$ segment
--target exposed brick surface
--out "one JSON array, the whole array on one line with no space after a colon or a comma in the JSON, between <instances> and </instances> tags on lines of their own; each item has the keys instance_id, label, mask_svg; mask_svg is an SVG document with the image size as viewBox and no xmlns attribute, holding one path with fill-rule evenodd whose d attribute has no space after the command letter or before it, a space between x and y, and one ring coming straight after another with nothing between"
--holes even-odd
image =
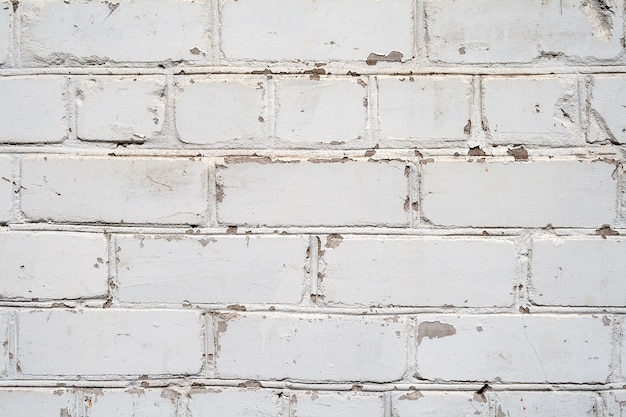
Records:
<instances>
[{"instance_id":1,"label":"exposed brick surface","mask_svg":"<svg viewBox=\"0 0 626 417\"><path fill-rule=\"evenodd\" d=\"M489 417L626 416L626 350L626 242L626 51L625 0L106 0L0 0L0 417L241 417L404 417L417 416Z\"/></svg>"}]
</instances>

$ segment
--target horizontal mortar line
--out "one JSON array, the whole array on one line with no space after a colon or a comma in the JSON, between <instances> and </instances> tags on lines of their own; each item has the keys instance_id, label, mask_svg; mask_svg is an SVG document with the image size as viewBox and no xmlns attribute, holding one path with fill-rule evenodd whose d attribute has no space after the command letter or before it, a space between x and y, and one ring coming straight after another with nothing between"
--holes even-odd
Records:
<instances>
[{"instance_id":1,"label":"horizontal mortar line","mask_svg":"<svg viewBox=\"0 0 626 417\"><path fill-rule=\"evenodd\" d=\"M555 237L584 236L600 236L596 227L585 228L574 227L471 227L423 226L419 228L375 226L283 226L260 227L243 225L212 227L192 227L188 225L149 225L128 225L77 223L10 223L4 226L0 226L0 231L62 231L88 233L134 234L181 234L189 236L216 235L244 236L253 235L266 235L270 236L283 235L321 235L330 234L374 236L378 235L434 237L444 236L457 237L461 238L465 236L486 238L511 237L516 237L522 233L533 232ZM626 234L626 228L612 228L621 234ZM484 232L490 233L485 236Z\"/></svg>"},{"instance_id":2,"label":"horizontal mortar line","mask_svg":"<svg viewBox=\"0 0 626 417\"><path fill-rule=\"evenodd\" d=\"M163 303L122 302L117 303L106 309L111 311L120 310L140 311L155 310L186 311L195 311L212 314L263 315L296 314L344 316L372 316L391 317L398 316L410 318L417 315L451 315L480 316L487 315L496 316L500 315L505 316L518 315L522 317L530 316L573 315L579 316L610 315L626 315L626 307L547 306L529 306L530 313L521 314L517 305L497 307L426 306L422 307L357 307L348 305L322 306L284 305L267 303L263 304L257 304L241 302L225 303ZM19 301L0 301L0 311L12 311L16 309L30 310L35 309L82 310L86 311L102 309L103 298L101 303L96 303L91 300L87 303L75 300ZM237 309L228 307L237 304ZM242 311L243 306L246 310Z\"/></svg>"},{"instance_id":3,"label":"horizontal mortar line","mask_svg":"<svg viewBox=\"0 0 626 417\"><path fill-rule=\"evenodd\" d=\"M235 379L205 379L189 377L181 378L151 378L147 380L128 380L104 379L100 380L52 379L34 379L24 380L18 379L0 380L0 388L49 388L53 389L72 388L178 388L183 390L207 388L242 388L252 380ZM428 391L449 391L474 392L484 387L485 382L470 381L464 382L405 382L391 383L351 382L347 383L319 382L315 383L265 380L255 380L254 382L260 384L260 388L271 389L329 391L353 391L372 392L405 391L417 390ZM580 383L498 383L488 383L490 390L502 392L511 391L606 391L618 389L623 389L623 383L590 384ZM146 387L139 385L143 382L148 383Z\"/></svg>"},{"instance_id":4,"label":"horizontal mortar line","mask_svg":"<svg viewBox=\"0 0 626 417\"><path fill-rule=\"evenodd\" d=\"M40 231L90 233L158 235L163 234L172 234L190 236L220 236L224 235L241 237L253 235L258 236L300 236L338 234L348 236L382 236L386 235L402 237L459 237L480 237L481 239L518 237L522 233L532 232L555 238L564 237L601 237L597 231L602 225L590 228L579 228L513 227L509 228L495 227L447 227L423 226L419 228L375 226L310 226L294 227L290 226L258 227L244 225L213 227L193 227L186 225L157 225L122 225L108 224L96 225L88 223L10 223L4 226L0 226L0 232L7 231ZM615 227L611 229L626 236L626 228ZM236 233L232 230L236 227Z\"/></svg>"},{"instance_id":5,"label":"horizontal mortar line","mask_svg":"<svg viewBox=\"0 0 626 417\"><path fill-rule=\"evenodd\" d=\"M612 157L618 159L626 150L626 145L598 145L582 147L540 147L534 148L527 144L492 147L490 150L494 155L476 156L468 155L468 148L424 148L420 147L376 149L375 154L370 155L372 148L348 149L260 149L221 149L189 148L185 149L175 148L95 148L91 146L79 147L16 145L0 146L0 155L13 155L32 154L68 156L85 156L136 157L140 156L153 157L221 158L236 157L252 157L291 158L299 160L306 160L312 158L359 158L365 160L376 160L398 159L404 161L419 161L431 157L444 157L456 160L491 160L515 161L514 157L506 153L509 149L522 146L527 150L529 157L535 158L574 157L582 159L602 157Z\"/></svg>"},{"instance_id":6,"label":"horizontal mortar line","mask_svg":"<svg viewBox=\"0 0 626 417\"><path fill-rule=\"evenodd\" d=\"M567 75L590 74L626 74L626 65L619 64L591 65L569 64L565 62L561 65L551 66L534 63L524 64L516 64L494 63L489 65L481 64L461 64L423 65L407 63L396 65L385 64L372 66L354 61L324 63L323 60L317 62L313 61L302 64L281 63L254 61L245 63L239 62L232 65L208 66L193 66L185 65L161 67L156 66L147 66L143 63L114 65L106 67L38 67L4 68L0 69L0 76L66 75L106 76L127 75L250 75L254 76L277 75L307 75L307 71L315 70L322 77L329 75L350 77L362 75L400 76L423 75L503 75L507 76L526 75ZM319 73L323 69L325 74ZM324 65L315 66L316 63Z\"/></svg>"}]
</instances>

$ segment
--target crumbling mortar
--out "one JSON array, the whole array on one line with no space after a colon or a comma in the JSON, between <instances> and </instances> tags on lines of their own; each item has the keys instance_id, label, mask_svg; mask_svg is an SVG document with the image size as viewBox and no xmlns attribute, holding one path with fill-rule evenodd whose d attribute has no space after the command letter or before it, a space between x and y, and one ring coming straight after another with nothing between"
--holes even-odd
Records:
<instances>
[{"instance_id":1,"label":"crumbling mortar","mask_svg":"<svg viewBox=\"0 0 626 417\"><path fill-rule=\"evenodd\" d=\"M207 166L207 179L206 183L207 189L207 205L204 217L206 222L205 226L212 227L219 227L217 216L217 204L220 200L218 196L219 187L218 186L218 177L217 173L216 160L212 158L202 159ZM222 199L223 197L223 189L222 192Z\"/></svg>"},{"instance_id":2,"label":"crumbling mortar","mask_svg":"<svg viewBox=\"0 0 626 417\"><path fill-rule=\"evenodd\" d=\"M623 375L621 375L621 370L623 365L622 362L625 358L622 358L623 342L624 339L623 334L624 331L623 326L624 316L618 316L612 315L610 317L612 326L611 355L610 373L606 382L610 383L623 381Z\"/></svg>"}]
</instances>

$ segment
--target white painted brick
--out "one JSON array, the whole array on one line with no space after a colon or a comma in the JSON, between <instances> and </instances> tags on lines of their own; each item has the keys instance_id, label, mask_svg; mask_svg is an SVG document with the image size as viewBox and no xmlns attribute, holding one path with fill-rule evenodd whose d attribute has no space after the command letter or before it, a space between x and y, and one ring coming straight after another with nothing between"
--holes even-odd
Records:
<instances>
[{"instance_id":1,"label":"white painted brick","mask_svg":"<svg viewBox=\"0 0 626 417\"><path fill-rule=\"evenodd\" d=\"M512 288L514 284L516 260L514 247L511 241L480 239L413 238L384 236L369 237L347 236L337 244L337 237L331 234L330 241L323 239L323 278L322 285L325 303L335 305L432 306L450 305L461 306L506 306L513 302Z\"/></svg>"},{"instance_id":2,"label":"white painted brick","mask_svg":"<svg viewBox=\"0 0 626 417\"><path fill-rule=\"evenodd\" d=\"M7 63L9 61L10 47L10 36L12 29L12 17L10 3L9 1L2 1L0 4L0 65Z\"/></svg>"},{"instance_id":3,"label":"white painted brick","mask_svg":"<svg viewBox=\"0 0 626 417\"><path fill-rule=\"evenodd\" d=\"M592 417L598 417L598 413L596 401L598 394L591 392L531 392L489 392L487 396L495 398L495 407L497 415L508 416L531 416L554 417L569 416Z\"/></svg>"},{"instance_id":4,"label":"white painted brick","mask_svg":"<svg viewBox=\"0 0 626 417\"><path fill-rule=\"evenodd\" d=\"M120 389L92 390L87 390L83 393L82 397L85 410L85 417L108 417L112 416L121 417L176 417L177 401L176 393L170 389L153 389L132 388L125 390Z\"/></svg>"},{"instance_id":5,"label":"white painted brick","mask_svg":"<svg viewBox=\"0 0 626 417\"><path fill-rule=\"evenodd\" d=\"M335 316L247 315L223 318L218 323L219 332L217 341L216 372L219 377L225 379L284 379L324 381L367 381L378 382L396 380L403 376L406 366L406 320L399 318L378 318Z\"/></svg>"},{"instance_id":6,"label":"white painted brick","mask_svg":"<svg viewBox=\"0 0 626 417\"><path fill-rule=\"evenodd\" d=\"M362 79L346 78L313 80L308 77L298 77L296 78L282 78L277 81L278 106L276 128L276 135L279 140L286 142L298 142L304 145L320 143L337 143L355 141L362 143L366 139L367 107L367 86Z\"/></svg>"},{"instance_id":7,"label":"white painted brick","mask_svg":"<svg viewBox=\"0 0 626 417\"><path fill-rule=\"evenodd\" d=\"M49 156L34 156L25 158L22 162L22 210L27 217L34 221L46 220L70 222L197 224L204 222L207 203L207 169L204 162L198 159L146 158L104 158Z\"/></svg>"},{"instance_id":8,"label":"white painted brick","mask_svg":"<svg viewBox=\"0 0 626 417\"><path fill-rule=\"evenodd\" d=\"M281 0L270 0L261 2L250 0L231 1L220 0L221 14L222 51L226 59L252 59L266 61L329 60L366 61L370 53L385 55L392 51L402 52L404 61L411 58L413 49L413 3L409 0L399 0L392 3L372 0L346 0L339 2L328 0L300 0L285 2Z\"/></svg>"},{"instance_id":9,"label":"white painted brick","mask_svg":"<svg viewBox=\"0 0 626 417\"><path fill-rule=\"evenodd\" d=\"M18 315L18 361L23 375L115 375L192 374L197 373L202 365L204 350L202 331L204 317L197 311L163 310L53 310L19 310Z\"/></svg>"},{"instance_id":10,"label":"white painted brick","mask_svg":"<svg viewBox=\"0 0 626 417\"><path fill-rule=\"evenodd\" d=\"M215 416L226 417L254 416L263 417L278 417L280 415L280 398L277 392L269 390L247 389L226 389L193 389L190 396L188 408L191 413L191 417Z\"/></svg>"},{"instance_id":11,"label":"white painted brick","mask_svg":"<svg viewBox=\"0 0 626 417\"><path fill-rule=\"evenodd\" d=\"M371 394L328 392L308 391L292 396L292 415L299 417L338 417L349 416L372 417L383 417L384 413L384 406L383 399L381 394Z\"/></svg>"},{"instance_id":12,"label":"white painted brick","mask_svg":"<svg viewBox=\"0 0 626 417\"><path fill-rule=\"evenodd\" d=\"M623 35L622 19L624 6L622 1L600 2L591 1L582 3L576 0L569 0L544 2L520 0L501 2L490 0L481 0L469 2L449 0L428 0L425 5L429 57L435 61L466 63L493 62L532 62L538 59L549 60L560 57L607 59L615 58L621 51L620 39ZM602 2L609 7L610 11L602 11Z\"/></svg>"},{"instance_id":13,"label":"white painted brick","mask_svg":"<svg viewBox=\"0 0 626 417\"><path fill-rule=\"evenodd\" d=\"M0 143L44 143L61 142L67 137L68 131L66 116L66 79L59 77L40 76L36 77L6 77L0 80L0 125Z\"/></svg>"},{"instance_id":14,"label":"white painted brick","mask_svg":"<svg viewBox=\"0 0 626 417\"><path fill-rule=\"evenodd\" d=\"M55 0L40 0L20 3L18 12L20 16L22 60L32 65L99 65L120 62L146 62L171 61L204 62L209 51L209 12L207 3L190 0L122 0L108 3L85 0L59 3Z\"/></svg>"},{"instance_id":15,"label":"white painted brick","mask_svg":"<svg viewBox=\"0 0 626 417\"><path fill-rule=\"evenodd\" d=\"M593 142L600 141L608 141L622 144L626 143L626 78L622 76L594 76L592 87L592 100L590 112L590 136L589 140Z\"/></svg>"},{"instance_id":16,"label":"white painted brick","mask_svg":"<svg viewBox=\"0 0 626 417\"><path fill-rule=\"evenodd\" d=\"M603 224L611 224L615 217L616 181L611 177L615 167L611 163L582 161L553 160L530 162L498 162L474 163L445 161L425 164L422 168L422 213L432 224L466 226L536 226L543 227L547 225L562 226L597 227Z\"/></svg>"},{"instance_id":17,"label":"white painted brick","mask_svg":"<svg viewBox=\"0 0 626 417\"><path fill-rule=\"evenodd\" d=\"M533 243L531 270L532 274L531 299L534 303L542 305L587 306L622 306L626 297L626 284L621 276L626 267L626 240L619 238L602 239L596 236L595 238L537 239Z\"/></svg>"},{"instance_id":18,"label":"white painted brick","mask_svg":"<svg viewBox=\"0 0 626 417\"><path fill-rule=\"evenodd\" d=\"M408 224L408 217L403 207L408 193L408 182L404 174L404 164L395 162L383 163L370 162L318 163L302 161L298 163L234 163L218 171L218 182L223 192L223 200L218 202L217 213L219 222L227 224L290 225L302 226L307 225L375 225L400 226Z\"/></svg>"},{"instance_id":19,"label":"white painted brick","mask_svg":"<svg viewBox=\"0 0 626 417\"><path fill-rule=\"evenodd\" d=\"M617 390L605 391L601 393L603 401L606 406L608 416L621 417L626 417L626 390Z\"/></svg>"},{"instance_id":20,"label":"white painted brick","mask_svg":"<svg viewBox=\"0 0 626 417\"><path fill-rule=\"evenodd\" d=\"M582 144L580 128L578 97L578 87L575 79L562 77L558 78L536 76L534 77L488 77L483 80L483 95L484 117L488 122L490 142L496 144L516 144L520 143L554 146Z\"/></svg>"},{"instance_id":21,"label":"white painted brick","mask_svg":"<svg viewBox=\"0 0 626 417\"><path fill-rule=\"evenodd\" d=\"M134 142L141 142L151 139L158 135L163 126L166 101L165 77L92 77L87 79L79 79L77 89L77 135L79 139L90 141Z\"/></svg>"},{"instance_id":22,"label":"white painted brick","mask_svg":"<svg viewBox=\"0 0 626 417\"><path fill-rule=\"evenodd\" d=\"M75 396L70 390L60 389L14 388L2 388L0 391L0 415L10 417L76 417L78 416L75 404Z\"/></svg>"},{"instance_id":23,"label":"white painted brick","mask_svg":"<svg viewBox=\"0 0 626 417\"><path fill-rule=\"evenodd\" d=\"M13 189L12 158L4 155L0 155L0 223L5 223L11 220L14 194Z\"/></svg>"},{"instance_id":24,"label":"white painted brick","mask_svg":"<svg viewBox=\"0 0 626 417\"><path fill-rule=\"evenodd\" d=\"M413 416L428 417L485 417L489 416L488 407L485 400L476 397L474 392L440 392L411 390L407 392L392 393L392 408L396 417L409 417Z\"/></svg>"},{"instance_id":25,"label":"white painted brick","mask_svg":"<svg viewBox=\"0 0 626 417\"><path fill-rule=\"evenodd\" d=\"M104 234L68 233L15 232L2 232L0 236L0 245L3 249L0 253L0 298L49 299L64 299L87 298L106 295L108 290L108 266L107 243Z\"/></svg>"},{"instance_id":26,"label":"white painted brick","mask_svg":"<svg viewBox=\"0 0 626 417\"><path fill-rule=\"evenodd\" d=\"M469 137L465 130L471 128L468 124L470 117L470 79L465 77L412 77L378 77L378 111L381 134L387 139L396 139L391 143L400 146L406 146L407 140L414 140L423 141L436 139L438 145L443 142L465 140Z\"/></svg>"},{"instance_id":27,"label":"white painted brick","mask_svg":"<svg viewBox=\"0 0 626 417\"><path fill-rule=\"evenodd\" d=\"M425 379L488 381L498 379L504 382L564 382L579 383L606 382L611 370L612 326L606 326L600 316L595 317L571 315L562 317L525 315L448 316L418 317L418 374Z\"/></svg>"},{"instance_id":28,"label":"white painted brick","mask_svg":"<svg viewBox=\"0 0 626 417\"><path fill-rule=\"evenodd\" d=\"M181 303L187 301L197 303L299 303L303 296L308 237L266 236L200 236L196 237L174 236L131 236L117 238L119 299L128 302L172 302Z\"/></svg>"},{"instance_id":29,"label":"white painted brick","mask_svg":"<svg viewBox=\"0 0 626 417\"><path fill-rule=\"evenodd\" d=\"M261 77L221 76L188 76L186 77L176 77L177 90L176 107L176 126L181 140L186 143L209 145L223 145L231 147L260 147L266 143L270 120L264 105L264 100L266 88L265 79Z\"/></svg>"}]
</instances>

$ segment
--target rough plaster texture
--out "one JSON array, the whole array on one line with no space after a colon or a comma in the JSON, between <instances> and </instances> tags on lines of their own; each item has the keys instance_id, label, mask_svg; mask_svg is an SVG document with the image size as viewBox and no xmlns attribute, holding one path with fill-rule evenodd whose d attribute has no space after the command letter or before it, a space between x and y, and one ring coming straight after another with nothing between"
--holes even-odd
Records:
<instances>
[{"instance_id":1,"label":"rough plaster texture","mask_svg":"<svg viewBox=\"0 0 626 417\"><path fill-rule=\"evenodd\" d=\"M0 0L0 417L347 417L503 417L626 417L626 241L626 59L625 0Z\"/></svg>"}]
</instances>

